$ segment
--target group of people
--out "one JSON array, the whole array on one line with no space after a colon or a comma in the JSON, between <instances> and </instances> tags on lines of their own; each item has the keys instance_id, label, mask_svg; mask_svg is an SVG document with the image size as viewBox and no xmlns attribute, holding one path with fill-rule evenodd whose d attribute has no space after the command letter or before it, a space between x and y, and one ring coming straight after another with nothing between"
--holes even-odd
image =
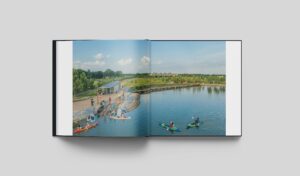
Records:
<instances>
[{"instance_id":1,"label":"group of people","mask_svg":"<svg viewBox=\"0 0 300 176\"><path fill-rule=\"evenodd\" d=\"M95 104L95 102L93 98L90 99L91 103L92 108ZM111 104L112 100L110 96L109 99L109 104Z\"/></svg>"},{"instance_id":2,"label":"group of people","mask_svg":"<svg viewBox=\"0 0 300 176\"><path fill-rule=\"evenodd\" d=\"M200 123L200 119L198 116L196 119L195 117L192 123L193 124L199 124ZM169 127L172 128L175 126L174 122L172 121L169 122Z\"/></svg>"},{"instance_id":3,"label":"group of people","mask_svg":"<svg viewBox=\"0 0 300 176\"><path fill-rule=\"evenodd\" d=\"M100 90L96 91L96 96L97 104L99 104L99 98L101 101L101 95L102 95L104 94L98 91ZM95 101L94 98L90 98L91 106L93 107L95 105ZM110 105L112 100L110 96L109 98L109 103Z\"/></svg>"}]
</instances>

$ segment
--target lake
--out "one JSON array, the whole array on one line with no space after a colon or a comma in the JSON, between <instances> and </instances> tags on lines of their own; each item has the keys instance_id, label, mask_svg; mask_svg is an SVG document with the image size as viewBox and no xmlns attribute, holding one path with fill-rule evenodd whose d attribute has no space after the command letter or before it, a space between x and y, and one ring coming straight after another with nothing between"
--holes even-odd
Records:
<instances>
[{"instance_id":1,"label":"lake","mask_svg":"<svg viewBox=\"0 0 300 176\"><path fill-rule=\"evenodd\" d=\"M192 87L190 88L185 88L151 93L151 125L150 127L151 135L161 136L168 135L225 135L225 89L217 87ZM169 123L170 121L174 122L176 127L180 129L181 132L176 132L172 133L163 128L158 125L161 123ZM200 127L194 128L186 129L188 123L193 121L192 116L200 118Z\"/></svg>"},{"instance_id":2,"label":"lake","mask_svg":"<svg viewBox=\"0 0 300 176\"><path fill-rule=\"evenodd\" d=\"M185 88L155 92L148 94L144 94L140 96L140 105L133 111L126 113L126 116L130 117L130 120L115 120L107 118L102 118L98 119L99 125L95 128L81 134L81 136L146 136L149 134L156 136L177 135L217 135L224 136L226 131L225 128L225 87L209 87L205 86L203 87L195 87ZM174 122L176 127L180 129L180 132L170 132L160 126L160 123L169 123L170 121ZM192 117L200 117L200 126L197 128L186 129L188 123L193 121Z\"/></svg>"}]
</instances>

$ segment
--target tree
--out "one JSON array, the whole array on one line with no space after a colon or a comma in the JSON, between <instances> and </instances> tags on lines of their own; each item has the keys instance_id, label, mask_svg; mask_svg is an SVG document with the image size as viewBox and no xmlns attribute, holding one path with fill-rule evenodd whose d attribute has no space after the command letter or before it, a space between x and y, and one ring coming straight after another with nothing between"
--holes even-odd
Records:
<instances>
[{"instance_id":1,"label":"tree","mask_svg":"<svg viewBox=\"0 0 300 176\"><path fill-rule=\"evenodd\" d=\"M105 69L104 76L106 77L110 77L114 76L114 71L110 70L112 69L107 69L106 71Z\"/></svg>"},{"instance_id":2,"label":"tree","mask_svg":"<svg viewBox=\"0 0 300 176\"><path fill-rule=\"evenodd\" d=\"M119 76L118 77L122 76L122 71L116 71L115 74L115 76Z\"/></svg>"}]
</instances>

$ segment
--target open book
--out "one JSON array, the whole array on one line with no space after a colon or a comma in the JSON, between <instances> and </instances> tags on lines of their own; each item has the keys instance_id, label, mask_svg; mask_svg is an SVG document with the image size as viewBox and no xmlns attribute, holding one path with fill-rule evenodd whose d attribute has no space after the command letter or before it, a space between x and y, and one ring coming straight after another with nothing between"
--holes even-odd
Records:
<instances>
[{"instance_id":1,"label":"open book","mask_svg":"<svg viewBox=\"0 0 300 176\"><path fill-rule=\"evenodd\" d=\"M55 40L53 44L53 136L87 136L120 137L163 136L241 136L241 41L237 40L226 41L222 40L72 40Z\"/></svg>"}]
</instances>

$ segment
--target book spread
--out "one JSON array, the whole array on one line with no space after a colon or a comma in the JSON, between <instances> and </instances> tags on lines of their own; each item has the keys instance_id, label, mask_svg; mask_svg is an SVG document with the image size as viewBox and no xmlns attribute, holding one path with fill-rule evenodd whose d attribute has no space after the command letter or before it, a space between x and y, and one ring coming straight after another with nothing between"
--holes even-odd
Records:
<instances>
[{"instance_id":1,"label":"book spread","mask_svg":"<svg viewBox=\"0 0 300 176\"><path fill-rule=\"evenodd\" d=\"M117 137L168 136L241 136L241 110L241 73L241 53L242 41L238 40L54 40L53 45L53 136L84 136Z\"/></svg>"}]
</instances>

